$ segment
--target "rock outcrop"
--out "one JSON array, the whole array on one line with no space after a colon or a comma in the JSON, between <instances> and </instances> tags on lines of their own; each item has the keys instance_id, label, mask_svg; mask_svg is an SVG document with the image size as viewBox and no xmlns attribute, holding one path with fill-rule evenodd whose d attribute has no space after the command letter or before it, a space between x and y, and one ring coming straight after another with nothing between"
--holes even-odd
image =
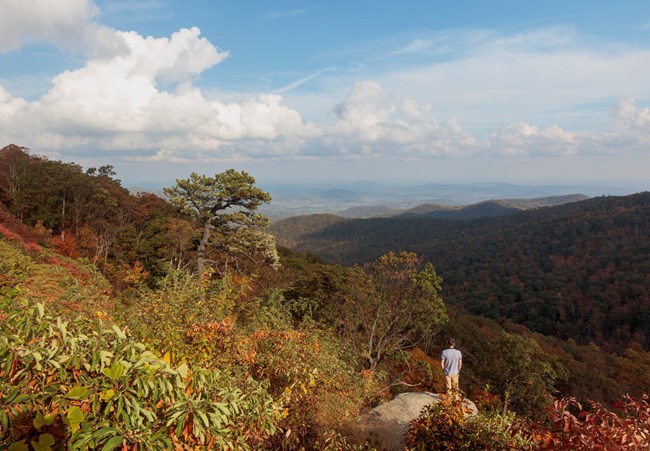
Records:
<instances>
[{"instance_id":1,"label":"rock outcrop","mask_svg":"<svg viewBox=\"0 0 650 451\"><path fill-rule=\"evenodd\" d=\"M428 405L441 402L441 395L427 392L412 392L399 394L392 400L376 407L360 418L357 425L358 433L379 450L388 451L403 450L405 446L404 437L409 427L410 421L419 417L424 407ZM479 412L476 406L470 399L463 399L463 405L468 415L474 415Z\"/></svg>"}]
</instances>

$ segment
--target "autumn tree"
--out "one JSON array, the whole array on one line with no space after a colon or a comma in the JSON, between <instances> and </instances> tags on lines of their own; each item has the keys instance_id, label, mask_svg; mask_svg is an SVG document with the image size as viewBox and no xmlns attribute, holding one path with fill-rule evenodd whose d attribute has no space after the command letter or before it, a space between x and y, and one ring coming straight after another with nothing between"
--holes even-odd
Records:
<instances>
[{"instance_id":1,"label":"autumn tree","mask_svg":"<svg viewBox=\"0 0 650 451\"><path fill-rule=\"evenodd\" d=\"M233 169L229 169L224 172L217 174L213 177L204 176L192 173L189 179L178 180L175 186L164 190L171 203L193 218L201 229L201 235L197 248L197 271L200 277L204 274L207 262L206 253L211 239L216 232L220 235L220 245L225 245L229 239L241 234L243 229L255 229L264 226L268 223L267 217L255 212L262 203L268 203L271 199L270 195L255 186L255 179L244 171L240 172Z\"/></svg>"},{"instance_id":2,"label":"autumn tree","mask_svg":"<svg viewBox=\"0 0 650 451\"><path fill-rule=\"evenodd\" d=\"M491 372L493 376L495 389L502 396L504 415L511 404L519 412L534 412L538 414L544 410L547 405L549 397L554 391L554 383L560 377L564 377L565 369L554 361L552 357L546 354L535 340L515 334L505 332L495 343L491 343L492 348L489 353L493 356L489 362Z\"/></svg>"},{"instance_id":3,"label":"autumn tree","mask_svg":"<svg viewBox=\"0 0 650 451\"><path fill-rule=\"evenodd\" d=\"M28 153L28 148L11 144L0 149L0 202L12 213L22 220L28 204L28 200L24 193L28 185L28 179L33 167L40 159Z\"/></svg>"},{"instance_id":4,"label":"autumn tree","mask_svg":"<svg viewBox=\"0 0 650 451\"><path fill-rule=\"evenodd\" d=\"M382 256L375 262L353 269L349 282L350 291L340 307L336 307L339 312L339 327L351 340L357 350L363 357L367 368L374 369L387 354L408 349L416 345L420 339L427 336L447 320L446 308L439 294L442 280L436 273L431 264L422 265L422 260L414 253L402 252L398 254L391 252Z\"/></svg>"}]
</instances>

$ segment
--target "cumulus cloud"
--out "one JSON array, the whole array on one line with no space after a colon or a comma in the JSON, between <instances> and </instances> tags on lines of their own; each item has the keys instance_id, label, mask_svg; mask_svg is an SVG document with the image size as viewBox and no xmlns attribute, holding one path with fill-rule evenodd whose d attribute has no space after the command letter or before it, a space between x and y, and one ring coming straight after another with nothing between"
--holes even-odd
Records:
<instances>
[{"instance_id":1,"label":"cumulus cloud","mask_svg":"<svg viewBox=\"0 0 650 451\"><path fill-rule=\"evenodd\" d=\"M187 163L191 161L191 160L182 157L175 154L175 152L164 149L159 149L154 155L146 156L139 156L128 158L130 161L145 162L159 162L182 163Z\"/></svg>"},{"instance_id":2,"label":"cumulus cloud","mask_svg":"<svg viewBox=\"0 0 650 451\"><path fill-rule=\"evenodd\" d=\"M591 140L591 145L594 152L610 153L633 152L650 154L650 108L637 107L634 99L629 97L619 99L609 112L614 121L611 127L598 139Z\"/></svg>"},{"instance_id":3,"label":"cumulus cloud","mask_svg":"<svg viewBox=\"0 0 650 451\"><path fill-rule=\"evenodd\" d=\"M190 80L192 76L222 61L228 55L219 51L205 39L200 38L200 31L196 28L189 30L185 29L173 34L170 39L145 38L135 33L119 33L127 44L130 52L108 59L94 59L78 70L63 72L54 79L52 89L38 101L31 106L49 127L62 134L78 133L141 132L161 132L182 130L188 121L196 121L207 108L201 94L181 83ZM160 90L156 85L163 82L179 82L176 92L170 93Z\"/></svg>"},{"instance_id":4,"label":"cumulus cloud","mask_svg":"<svg viewBox=\"0 0 650 451\"><path fill-rule=\"evenodd\" d=\"M400 107L401 112L407 116L413 118L420 118L431 113L432 109L431 103L427 103L421 104L414 99L409 97L402 98L402 101Z\"/></svg>"},{"instance_id":5,"label":"cumulus cloud","mask_svg":"<svg viewBox=\"0 0 650 451\"><path fill-rule=\"evenodd\" d=\"M0 52L19 50L27 42L43 42L52 44L61 49L76 52L82 52L97 57L106 57L128 51L126 46L119 35L109 28L99 24L93 20L100 10L89 0L3 0L2 9L0 16Z\"/></svg>"},{"instance_id":6,"label":"cumulus cloud","mask_svg":"<svg viewBox=\"0 0 650 451\"><path fill-rule=\"evenodd\" d=\"M514 123L488 134L484 144L486 151L506 156L570 156L574 155L589 156L596 156L609 154L650 153L650 108L637 107L634 98L620 98L609 111L613 121L608 128L599 133L571 133L555 125L543 129L524 122Z\"/></svg>"},{"instance_id":7,"label":"cumulus cloud","mask_svg":"<svg viewBox=\"0 0 650 451\"><path fill-rule=\"evenodd\" d=\"M90 145L97 150L141 150L164 149L152 156L142 156L149 161L185 162L191 152L196 152L195 158L238 158L242 155L276 155L295 152L305 138L317 136L321 131L312 124L304 122L298 112L283 105L281 95L263 94L237 102L224 102L206 98L201 90L193 84L196 76L224 60L228 55L203 38L198 28L179 30L168 38L144 37L134 32L114 32L127 46L128 51L111 57L90 59L82 68L63 72L53 79L51 89L38 100L30 102L13 97L0 86L0 133L14 141L54 152L62 148L70 149ZM241 153L231 144L239 140L247 149Z\"/></svg>"},{"instance_id":8,"label":"cumulus cloud","mask_svg":"<svg viewBox=\"0 0 650 451\"><path fill-rule=\"evenodd\" d=\"M14 98L0 85L0 119L7 120L14 115L17 111L22 110L26 107L27 103L25 100L18 98Z\"/></svg>"},{"instance_id":9,"label":"cumulus cloud","mask_svg":"<svg viewBox=\"0 0 650 451\"><path fill-rule=\"evenodd\" d=\"M576 137L572 134L563 130L557 126L553 126L543 129L527 123L520 122L520 123L511 124L495 132L490 133L486 141L487 149L503 155L520 155L524 156L571 155L575 154L577 150Z\"/></svg>"},{"instance_id":10,"label":"cumulus cloud","mask_svg":"<svg viewBox=\"0 0 650 451\"><path fill-rule=\"evenodd\" d=\"M381 136L382 130L381 124L391 116L395 110L390 98L379 83L370 80L356 83L348 97L334 108L338 119L335 125L336 130L343 133L355 132L359 134L361 138L371 141L377 140Z\"/></svg>"},{"instance_id":11,"label":"cumulus cloud","mask_svg":"<svg viewBox=\"0 0 650 451\"><path fill-rule=\"evenodd\" d=\"M533 60L521 50L540 40L540 36L519 35L508 39L494 39L467 58L410 72L394 73L380 80L353 81L348 95L341 95L338 103L330 99L334 120L319 126L304 120L300 112L287 106L281 94L321 75L326 68L270 93L248 95L231 102L208 96L196 85L196 79L207 70L223 62L229 55L204 38L198 28L182 29L168 37L144 37L137 33L112 30L93 21L98 11L89 0L22 0L6 0L0 20L0 51L11 51L33 41L44 41L72 51L84 50L88 60L82 67L58 74L47 93L33 101L16 98L0 85L0 134L6 140L54 154L70 149L122 151L130 161L172 163L238 161L284 158L300 159L335 158L348 160L411 159L476 155L498 155L509 158L547 156L565 156L647 149L650 142L650 108L637 107L633 98L623 98L611 109L612 127L600 134L575 133L555 125L541 129L530 121L512 122L479 138L465 129L451 107L452 100L467 108L470 95L474 104L486 105L485 110L475 107L485 118L505 98L507 102L536 103L534 96L564 95L584 80L585 67L594 74L590 84L602 97L613 89L606 84L621 71L610 67L613 60L642 70L638 52L624 53L613 59L596 58L592 53L536 54ZM428 49L433 41L416 39L402 49L403 55ZM562 44L567 36L553 37L542 35L552 45ZM629 82L645 71L628 71ZM575 78L560 73L558 67L569 73L580 72ZM440 123L433 115L442 111L446 116ZM531 94L531 86L542 87L541 93Z\"/></svg>"},{"instance_id":12,"label":"cumulus cloud","mask_svg":"<svg viewBox=\"0 0 650 451\"><path fill-rule=\"evenodd\" d=\"M639 108L637 107L633 98L628 97L619 99L612 109L611 114L619 123L619 125L627 129L631 129L650 130L650 108Z\"/></svg>"},{"instance_id":13,"label":"cumulus cloud","mask_svg":"<svg viewBox=\"0 0 650 451\"><path fill-rule=\"evenodd\" d=\"M412 98L405 97L398 103L390 96L378 82L370 80L356 83L351 92L335 109L337 119L334 125L326 132L346 142L340 146L348 154L353 147L358 148L361 155L370 155L399 156L405 158L411 158L424 155L457 154L465 153L476 146L476 140L469 133L465 132L456 119L451 119L444 124L439 125L431 114L432 105L428 103L421 104Z\"/></svg>"}]
</instances>

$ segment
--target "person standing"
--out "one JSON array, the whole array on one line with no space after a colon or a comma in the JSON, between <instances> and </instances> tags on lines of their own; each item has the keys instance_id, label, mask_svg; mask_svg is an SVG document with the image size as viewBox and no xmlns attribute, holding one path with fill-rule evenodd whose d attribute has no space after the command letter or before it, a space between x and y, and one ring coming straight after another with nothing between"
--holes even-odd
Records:
<instances>
[{"instance_id":1,"label":"person standing","mask_svg":"<svg viewBox=\"0 0 650 451\"><path fill-rule=\"evenodd\" d=\"M445 374L446 389L448 395L454 395L455 399L459 394L459 374L462 367L462 354L459 350L455 349L455 339L451 337L448 341L449 348L441 352L441 367Z\"/></svg>"}]
</instances>

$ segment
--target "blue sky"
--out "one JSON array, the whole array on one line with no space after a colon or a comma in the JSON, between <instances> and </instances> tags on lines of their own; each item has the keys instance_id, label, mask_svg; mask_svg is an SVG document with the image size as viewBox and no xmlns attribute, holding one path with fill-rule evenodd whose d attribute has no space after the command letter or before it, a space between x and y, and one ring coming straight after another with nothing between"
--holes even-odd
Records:
<instances>
[{"instance_id":1,"label":"blue sky","mask_svg":"<svg viewBox=\"0 0 650 451\"><path fill-rule=\"evenodd\" d=\"M650 1L569 1L354 1L216 0L210 1L132 0L0 0L0 146L14 143L51 158L92 166L113 164L126 185L167 186L194 171L209 174L233 167L250 171L261 183L368 180L396 183L471 182L626 185L650 190Z\"/></svg>"}]
</instances>

